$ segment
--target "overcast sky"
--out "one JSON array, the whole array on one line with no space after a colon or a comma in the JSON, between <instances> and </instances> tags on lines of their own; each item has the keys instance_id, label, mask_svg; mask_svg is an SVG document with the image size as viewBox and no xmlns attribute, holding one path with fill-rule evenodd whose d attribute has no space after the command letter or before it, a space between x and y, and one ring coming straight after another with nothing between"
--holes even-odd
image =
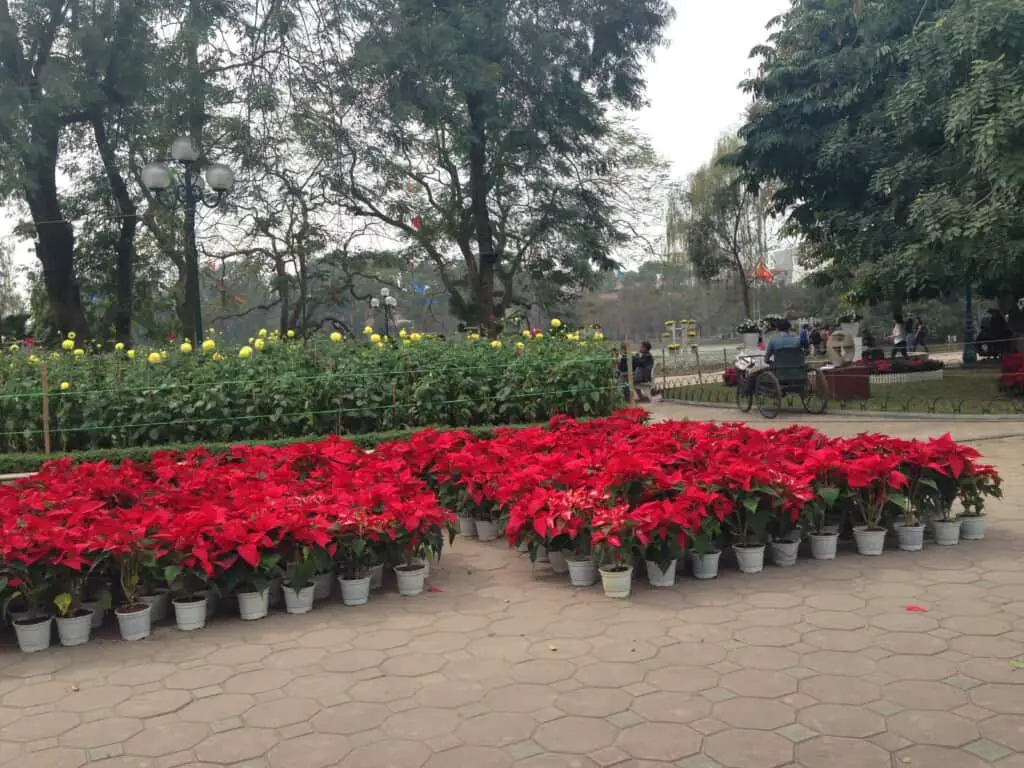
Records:
<instances>
[{"instance_id":1,"label":"overcast sky","mask_svg":"<svg viewBox=\"0 0 1024 768\"><path fill-rule=\"evenodd\" d=\"M789 0L672 0L678 14L668 34L671 45L659 52L657 59L648 69L648 97L650 105L639 118L639 128L652 137L656 149L673 164L673 176L683 178L709 159L719 136L739 126L748 98L737 86L754 67L748 56L751 49L766 39L766 22L791 6Z\"/></svg>"}]
</instances>

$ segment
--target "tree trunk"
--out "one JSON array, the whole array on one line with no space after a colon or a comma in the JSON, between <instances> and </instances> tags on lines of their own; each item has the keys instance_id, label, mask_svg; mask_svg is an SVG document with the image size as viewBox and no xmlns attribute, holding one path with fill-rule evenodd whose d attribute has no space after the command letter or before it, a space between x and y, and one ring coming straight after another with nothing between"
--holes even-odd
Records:
<instances>
[{"instance_id":1,"label":"tree trunk","mask_svg":"<svg viewBox=\"0 0 1024 768\"><path fill-rule=\"evenodd\" d=\"M74 232L70 223L64 220L57 193L54 176L47 174L45 169L35 175L33 187L25 191L26 199L37 230L36 254L42 266L44 285L58 331L62 334L73 332L82 340L89 339L89 329L82 305L80 290L74 271Z\"/></svg>"},{"instance_id":2,"label":"tree trunk","mask_svg":"<svg viewBox=\"0 0 1024 768\"><path fill-rule=\"evenodd\" d=\"M115 248L116 299L115 303L114 328L116 340L130 346L133 296L133 276L135 249L135 238L138 222L137 209L118 167L114 150L110 143L106 127L98 116L92 122L94 135L112 193L120 214L118 239Z\"/></svg>"},{"instance_id":3,"label":"tree trunk","mask_svg":"<svg viewBox=\"0 0 1024 768\"><path fill-rule=\"evenodd\" d=\"M498 256L495 252L495 239L488 206L489 180L487 169L487 149L486 114L480 94L468 94L467 106L470 123L469 174L471 215L478 251L479 265L473 290L473 301L479 323L488 333L495 328L496 322L494 299L494 289L496 266Z\"/></svg>"}]
</instances>

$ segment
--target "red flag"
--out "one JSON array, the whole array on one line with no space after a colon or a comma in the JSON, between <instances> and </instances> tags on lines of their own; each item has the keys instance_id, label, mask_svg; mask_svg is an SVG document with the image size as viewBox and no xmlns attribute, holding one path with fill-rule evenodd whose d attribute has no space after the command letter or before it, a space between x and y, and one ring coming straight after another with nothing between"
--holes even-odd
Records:
<instances>
[{"instance_id":1,"label":"red flag","mask_svg":"<svg viewBox=\"0 0 1024 768\"><path fill-rule=\"evenodd\" d=\"M760 280L766 283L770 283L773 282L773 275L763 262L760 262L755 269L754 276L755 280Z\"/></svg>"}]
</instances>

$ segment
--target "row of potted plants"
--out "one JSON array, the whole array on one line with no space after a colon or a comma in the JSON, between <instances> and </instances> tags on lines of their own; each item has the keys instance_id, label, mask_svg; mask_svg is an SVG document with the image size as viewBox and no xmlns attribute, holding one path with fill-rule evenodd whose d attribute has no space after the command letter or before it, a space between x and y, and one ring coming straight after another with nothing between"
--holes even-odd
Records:
<instances>
[{"instance_id":1,"label":"row of potted plants","mask_svg":"<svg viewBox=\"0 0 1024 768\"><path fill-rule=\"evenodd\" d=\"M761 571L768 541L778 564L794 564L802 537L808 537L813 558L834 559L840 527L851 527L860 554L881 555L887 532L896 532L901 550L921 549L926 524L932 527L937 544L956 544L964 528L966 539L984 536L984 501L1001 493L995 469L981 463L977 451L946 436L928 441L902 440L875 434L834 440L804 426L765 432L737 424L679 422L645 425L639 413L625 412L616 416L584 423L556 421L548 428L505 432L486 442L465 439L440 458L428 472L443 501L457 514L462 532L484 531L483 541L505 532L510 543L547 559L555 570L567 569L574 585L593 584L599 567L603 581L629 581L632 562L641 557L655 583L671 584L678 560L689 551L698 578L714 577L722 547L730 545L743 572ZM628 588L612 586L608 593L629 594Z\"/></svg>"},{"instance_id":2,"label":"row of potted plants","mask_svg":"<svg viewBox=\"0 0 1024 768\"><path fill-rule=\"evenodd\" d=\"M393 566L401 594L422 593L430 558L439 555L446 535L454 535L454 517L440 506L427 484L403 464L363 451L340 439L277 449L242 446L215 457L200 449L184 454L157 454L150 464L77 464L53 462L32 478L0 488L0 592L4 614L12 619L24 650L39 650L49 646L55 612L60 640L67 645L84 643L112 603L124 640L148 637L151 625L173 609L178 626L185 631L202 628L220 596L235 598L242 619L262 619L279 596L291 614L308 612L317 597L327 597L337 579L345 604L365 604L373 582L380 584L385 566Z\"/></svg>"}]
</instances>

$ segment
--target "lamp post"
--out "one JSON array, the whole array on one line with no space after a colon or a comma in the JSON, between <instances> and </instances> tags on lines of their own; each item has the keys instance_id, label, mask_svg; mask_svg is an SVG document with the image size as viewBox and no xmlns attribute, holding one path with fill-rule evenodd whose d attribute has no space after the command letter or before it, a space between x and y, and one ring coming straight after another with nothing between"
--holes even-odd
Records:
<instances>
[{"instance_id":1,"label":"lamp post","mask_svg":"<svg viewBox=\"0 0 1024 768\"><path fill-rule=\"evenodd\" d=\"M380 289L380 298L374 296L370 300L370 306L373 311L383 309L384 315L384 334L385 338L390 338L389 330L393 315L398 303L396 298L390 294L390 290L387 286Z\"/></svg>"},{"instance_id":2,"label":"lamp post","mask_svg":"<svg viewBox=\"0 0 1024 768\"><path fill-rule=\"evenodd\" d=\"M234 172L227 166L218 162L208 165L205 171L205 181L214 194L207 194L200 171L200 153L197 144L189 137L179 137L171 144L171 160L181 166L182 174L178 179L165 162L151 163L144 167L141 174L143 185L160 199L172 206L183 205L185 217L186 297L193 304L194 342L197 346L202 343L203 331L199 277L198 251L196 245L196 215L199 204L212 208L217 207L234 185Z\"/></svg>"}]
</instances>

